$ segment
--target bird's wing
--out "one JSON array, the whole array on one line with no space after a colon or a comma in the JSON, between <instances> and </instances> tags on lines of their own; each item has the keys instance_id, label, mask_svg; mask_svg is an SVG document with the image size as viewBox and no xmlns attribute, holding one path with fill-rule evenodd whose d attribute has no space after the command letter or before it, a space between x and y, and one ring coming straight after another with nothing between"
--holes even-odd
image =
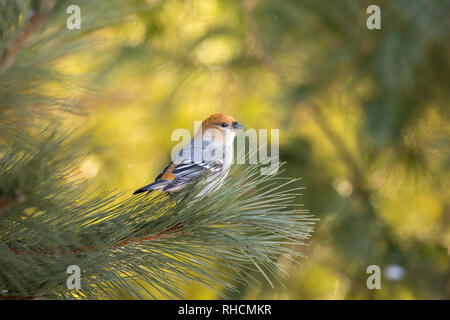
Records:
<instances>
[{"instance_id":1,"label":"bird's wing","mask_svg":"<svg viewBox=\"0 0 450 320\"><path fill-rule=\"evenodd\" d=\"M172 183L172 181L175 177L172 173L173 169L177 166L174 162L170 162L168 166L157 176L154 182L142 187L134 192L133 194L137 194L145 192L150 192L154 190L164 190L168 185Z\"/></svg>"},{"instance_id":2,"label":"bird's wing","mask_svg":"<svg viewBox=\"0 0 450 320\"><path fill-rule=\"evenodd\" d=\"M223 169L223 161L219 161L212 163L208 161L197 160L197 158L202 159L202 151L211 143L208 141L202 141L202 143L197 146L192 139L190 144L181 149L173 161L156 177L155 182L136 190L134 194L155 190L172 191L178 191L199 177L219 172Z\"/></svg>"},{"instance_id":3,"label":"bird's wing","mask_svg":"<svg viewBox=\"0 0 450 320\"><path fill-rule=\"evenodd\" d=\"M207 163L203 161L196 162L188 161L184 161L178 164L172 164L168 166L164 172L159 176L158 176L160 180L168 180L172 181L162 190L167 190L167 191L180 189L182 187L192 182L201 176L217 172L221 170L221 164L215 164Z\"/></svg>"},{"instance_id":4,"label":"bird's wing","mask_svg":"<svg viewBox=\"0 0 450 320\"><path fill-rule=\"evenodd\" d=\"M166 167L155 179L155 181L162 180L172 180L171 175L172 170L175 168L176 164L172 161Z\"/></svg>"}]
</instances>

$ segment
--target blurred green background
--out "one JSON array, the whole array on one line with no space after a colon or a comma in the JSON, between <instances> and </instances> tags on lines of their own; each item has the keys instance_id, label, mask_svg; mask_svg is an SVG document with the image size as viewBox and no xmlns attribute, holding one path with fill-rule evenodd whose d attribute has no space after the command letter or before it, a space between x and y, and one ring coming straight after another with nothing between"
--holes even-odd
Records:
<instances>
[{"instance_id":1,"label":"blurred green background","mask_svg":"<svg viewBox=\"0 0 450 320\"><path fill-rule=\"evenodd\" d=\"M448 176L450 163L449 88L449 23L450 3L446 1L331 1L285 0L281 1L189 0L185 1L147 1L152 7L132 16L126 23L89 35L104 40L105 46L93 45L62 61L55 67L69 74L91 77L86 90L75 95L86 116L72 115L67 120L69 124L98 129L90 141L91 149L97 152L81 164L80 171L95 186L105 190L115 188L129 192L152 181L169 160L171 150L178 142L170 140L172 130L179 128L193 129L193 121L203 119L216 111L231 114L246 128L265 129L280 128L280 161L287 161L283 175L302 178L297 185L306 188L297 200L319 219L309 246L299 248L309 257L299 266L282 257L280 262L287 273L284 277L285 288L272 288L264 283L240 288L240 295L232 294L230 298L265 299L379 299L450 298L449 256L450 244L449 221L450 216ZM381 30L368 30L366 7L375 3L381 7ZM382 276L380 290L369 290L366 285L368 265L380 265ZM189 292L199 299L217 298L214 292L192 287Z\"/></svg>"}]
</instances>

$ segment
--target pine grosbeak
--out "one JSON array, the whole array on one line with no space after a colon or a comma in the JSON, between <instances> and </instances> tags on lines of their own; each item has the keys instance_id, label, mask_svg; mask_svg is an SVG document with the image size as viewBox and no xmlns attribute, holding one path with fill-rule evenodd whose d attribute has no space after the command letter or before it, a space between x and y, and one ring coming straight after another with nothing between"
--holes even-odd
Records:
<instances>
[{"instance_id":1,"label":"pine grosbeak","mask_svg":"<svg viewBox=\"0 0 450 320\"><path fill-rule=\"evenodd\" d=\"M133 194L138 194L144 192L150 192L154 190L161 190L170 193L179 191L185 188L196 179L203 176L208 176L205 182L209 185L200 192L199 196L207 193L212 187L218 183L222 182L228 173L233 157L233 143L236 131L243 127L230 116L225 114L215 113L204 120L201 127L190 143L183 147L173 160L156 178L154 182L135 191ZM222 172L221 179L217 179Z\"/></svg>"}]
</instances>

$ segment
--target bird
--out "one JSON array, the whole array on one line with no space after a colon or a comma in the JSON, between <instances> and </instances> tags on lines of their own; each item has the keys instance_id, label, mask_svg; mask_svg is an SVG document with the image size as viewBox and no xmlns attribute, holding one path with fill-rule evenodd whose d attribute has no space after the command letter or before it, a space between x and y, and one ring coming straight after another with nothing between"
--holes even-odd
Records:
<instances>
[{"instance_id":1,"label":"bird","mask_svg":"<svg viewBox=\"0 0 450 320\"><path fill-rule=\"evenodd\" d=\"M197 196L204 196L215 186L220 185L228 174L233 158L233 144L236 132L243 129L242 125L237 122L232 116L221 113L214 113L202 122L201 126L192 140L179 151L173 159L155 179L155 181L143 187L136 190L132 195L159 190L171 194L181 191L190 185L199 178L206 177L205 182L206 186Z\"/></svg>"}]
</instances>

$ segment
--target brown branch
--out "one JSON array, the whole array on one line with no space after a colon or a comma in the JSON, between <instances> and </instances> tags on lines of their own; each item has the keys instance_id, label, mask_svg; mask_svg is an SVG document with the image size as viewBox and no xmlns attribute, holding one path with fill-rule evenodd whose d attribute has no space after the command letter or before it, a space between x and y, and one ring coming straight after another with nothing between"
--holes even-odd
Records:
<instances>
[{"instance_id":1,"label":"brown branch","mask_svg":"<svg viewBox=\"0 0 450 320\"><path fill-rule=\"evenodd\" d=\"M0 295L0 299L7 300L38 300L38 298L33 296L4 296Z\"/></svg>"},{"instance_id":2,"label":"brown branch","mask_svg":"<svg viewBox=\"0 0 450 320\"><path fill-rule=\"evenodd\" d=\"M14 62L15 58L17 55L29 40L33 33L41 27L45 23L45 18L52 9L55 3L55 0L45 0L40 8L36 10L33 14L28 20L27 24L24 30L12 44L4 49L0 56L0 75L4 74Z\"/></svg>"},{"instance_id":3,"label":"brown branch","mask_svg":"<svg viewBox=\"0 0 450 320\"><path fill-rule=\"evenodd\" d=\"M24 203L27 197L22 194L19 194L10 199L0 201L0 213L9 209L15 205L18 204Z\"/></svg>"},{"instance_id":4,"label":"brown branch","mask_svg":"<svg viewBox=\"0 0 450 320\"><path fill-rule=\"evenodd\" d=\"M135 239L122 239L117 243L108 248L113 249L120 247L127 246L125 245L144 243L150 241L155 241L163 238L172 237L176 237L180 235L189 234L189 231L181 231L173 233L173 231L179 230L185 226L179 223L174 226L157 233L157 234L141 238ZM11 247L10 250L19 255L32 254L43 255L48 256L52 255L73 254L80 254L85 253L90 250L95 250L99 248L92 246L87 246L82 248L65 248L43 249L35 249L20 250L17 248ZM2 296L0 292L0 299L9 300L36 300L40 298L33 296L21 296L3 295Z\"/></svg>"},{"instance_id":5,"label":"brown branch","mask_svg":"<svg viewBox=\"0 0 450 320\"><path fill-rule=\"evenodd\" d=\"M54 255L75 254L81 254L94 250L99 249L94 246L84 246L86 247L72 248L44 248L42 249L32 248L25 250L14 247L8 248L13 252L18 255L32 254L48 256ZM154 241L169 237L176 237L180 235L188 234L190 231L181 231L174 233L171 232L181 229L184 225L180 223L170 228L169 228L157 233L157 234L135 239L129 239L123 238L117 243L109 247L111 249L126 246L126 245L144 243L150 241Z\"/></svg>"},{"instance_id":6,"label":"brown branch","mask_svg":"<svg viewBox=\"0 0 450 320\"><path fill-rule=\"evenodd\" d=\"M170 232L177 230L183 227L184 225L179 223L173 227L167 229L162 231L155 235L137 239L133 239L129 240L124 239L120 242L116 244L113 246L114 248L127 245L132 244L150 241L154 240L158 240L162 238L171 237L175 237L179 235L184 235L190 233L187 231L181 231L176 233L170 234Z\"/></svg>"}]
</instances>

